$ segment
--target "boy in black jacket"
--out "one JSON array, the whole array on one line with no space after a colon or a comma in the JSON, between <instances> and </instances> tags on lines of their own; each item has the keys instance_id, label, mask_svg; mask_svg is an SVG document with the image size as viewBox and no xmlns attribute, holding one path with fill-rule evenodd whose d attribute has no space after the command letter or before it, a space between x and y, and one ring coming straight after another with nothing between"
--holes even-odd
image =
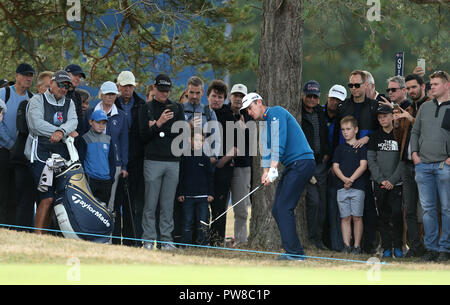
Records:
<instances>
[{"instance_id":1,"label":"boy in black jacket","mask_svg":"<svg viewBox=\"0 0 450 305\"><path fill-rule=\"evenodd\" d=\"M208 238L206 226L201 224L200 221L208 223L210 217L209 208L209 204L214 199L213 195L214 191L213 182L213 172L209 157L202 152L204 137L201 133L195 133L192 128L190 141L191 145L191 155L182 157L180 164L180 177L177 195L178 201L182 203L183 209L183 220L182 243L191 244L193 233L192 228L196 229L197 243L203 245L207 244Z\"/></svg>"}]
</instances>

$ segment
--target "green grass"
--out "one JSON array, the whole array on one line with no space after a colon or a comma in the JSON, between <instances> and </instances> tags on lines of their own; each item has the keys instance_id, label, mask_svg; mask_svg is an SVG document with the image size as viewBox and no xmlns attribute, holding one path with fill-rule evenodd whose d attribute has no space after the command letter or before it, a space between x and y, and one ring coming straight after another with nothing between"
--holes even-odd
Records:
<instances>
[{"instance_id":1,"label":"green grass","mask_svg":"<svg viewBox=\"0 0 450 305\"><path fill-rule=\"evenodd\" d=\"M371 265L349 261L338 261L310 258L303 262L275 261L276 255L270 254L196 248L173 252L154 251L114 245L101 245L88 242L71 240L58 237L46 236L0 229L0 284L147 284L170 285L200 284L207 285L287 285L310 284L336 284L340 285L353 284L450 284L450 264L424 264L414 260L390 260L387 265ZM318 251L308 250L308 256L329 257L362 261L368 260L368 256L347 256L343 254L326 251Z\"/></svg>"},{"instance_id":2,"label":"green grass","mask_svg":"<svg viewBox=\"0 0 450 305\"><path fill-rule=\"evenodd\" d=\"M355 284L388 284L392 285L399 284L423 284L427 285L450 284L450 270L444 271L387 270L381 269L379 278L370 280L367 276L367 270L329 270L321 268L310 268L304 265L296 266L276 266L263 268L257 267L190 265L177 266L165 265L136 265L80 264L79 268L60 264L42 264L38 265L22 264L2 264L0 268L0 284L121 284L192 285L208 285L212 284L225 285L263 285L336 284L340 285Z\"/></svg>"}]
</instances>

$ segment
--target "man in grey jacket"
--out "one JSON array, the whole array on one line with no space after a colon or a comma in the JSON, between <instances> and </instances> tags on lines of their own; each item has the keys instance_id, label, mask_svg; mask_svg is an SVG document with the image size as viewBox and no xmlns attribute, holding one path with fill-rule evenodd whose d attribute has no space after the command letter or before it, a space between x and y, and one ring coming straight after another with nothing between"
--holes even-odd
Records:
<instances>
[{"instance_id":1,"label":"man in grey jacket","mask_svg":"<svg viewBox=\"0 0 450 305\"><path fill-rule=\"evenodd\" d=\"M416 179L418 186L420 202L424 211L423 220L425 234L424 241L427 251L422 258L427 261L447 261L450 255L450 130L447 122L450 115L450 89L449 74L444 71L437 71L430 76L431 92L434 99L422 105L416 118L411 134L411 142L412 159L416 167ZM442 232L439 238L438 203L438 194L441 204L441 212Z\"/></svg>"},{"instance_id":2,"label":"man in grey jacket","mask_svg":"<svg viewBox=\"0 0 450 305\"><path fill-rule=\"evenodd\" d=\"M50 88L43 94L37 94L30 99L26 116L29 129L29 135L25 149L25 156L30 160L32 173L37 184L38 184L47 159L54 153L60 154L64 159L70 159L66 145L61 141L68 136L76 137L78 135L75 131L78 123L74 102L70 99L66 98L66 94L71 86L71 79L67 72L62 70L54 73L50 83ZM36 233L42 234L44 232L38 228L48 228L51 224L51 218L50 213L52 204L54 200L54 189L50 186L46 192L39 191L39 197L40 201L36 211L35 221Z\"/></svg>"}]
</instances>

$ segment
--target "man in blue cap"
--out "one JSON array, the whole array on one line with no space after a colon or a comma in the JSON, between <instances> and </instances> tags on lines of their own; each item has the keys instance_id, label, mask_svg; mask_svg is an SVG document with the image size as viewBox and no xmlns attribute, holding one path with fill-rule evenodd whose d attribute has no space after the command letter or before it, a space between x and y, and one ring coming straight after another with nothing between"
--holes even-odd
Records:
<instances>
[{"instance_id":1,"label":"man in blue cap","mask_svg":"<svg viewBox=\"0 0 450 305\"><path fill-rule=\"evenodd\" d=\"M330 155L330 149L328 139L328 130L325 115L322 108L319 103L320 91L320 86L318 82L314 80L310 80L304 84L302 99L302 119L301 126L310 146L313 150L316 163L316 167L313 179L306 184L306 208L308 235L310 243L317 248L322 250L327 249L323 243L323 228L326 214L327 190L327 175L328 169L327 165Z\"/></svg>"},{"instance_id":2,"label":"man in blue cap","mask_svg":"<svg viewBox=\"0 0 450 305\"><path fill-rule=\"evenodd\" d=\"M22 63L17 66L15 77L15 84L0 89L0 97L5 103L8 110L3 113L3 119L0 123L0 223L27 226L33 226L33 181L29 172L26 162L15 162L15 156L20 154L23 159L23 151L13 149L17 141L18 137L17 114L19 110L19 105L33 96L29 90L33 83L33 79L35 72L31 65L26 63ZM17 154L12 152L17 150Z\"/></svg>"}]
</instances>

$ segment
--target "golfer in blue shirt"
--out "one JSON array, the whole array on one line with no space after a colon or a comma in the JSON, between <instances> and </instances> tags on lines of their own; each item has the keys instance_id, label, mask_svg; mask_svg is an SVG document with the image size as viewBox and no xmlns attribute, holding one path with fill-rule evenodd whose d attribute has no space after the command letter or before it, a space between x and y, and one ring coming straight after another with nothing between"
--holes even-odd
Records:
<instances>
[{"instance_id":1,"label":"golfer in blue shirt","mask_svg":"<svg viewBox=\"0 0 450 305\"><path fill-rule=\"evenodd\" d=\"M243 99L242 110L246 109L249 115L256 120L262 120L266 122L266 131L262 131L263 147L262 166L264 171L260 181L266 186L275 181L278 176L278 163L283 164L284 168L276 190L272 212L280 231L283 246L286 252L278 258L284 260L305 260L305 253L297 234L294 211L306 184L312 177L315 169L314 155L298 122L287 110L279 106L269 107L265 105L261 96L256 93L249 93Z\"/></svg>"}]
</instances>

